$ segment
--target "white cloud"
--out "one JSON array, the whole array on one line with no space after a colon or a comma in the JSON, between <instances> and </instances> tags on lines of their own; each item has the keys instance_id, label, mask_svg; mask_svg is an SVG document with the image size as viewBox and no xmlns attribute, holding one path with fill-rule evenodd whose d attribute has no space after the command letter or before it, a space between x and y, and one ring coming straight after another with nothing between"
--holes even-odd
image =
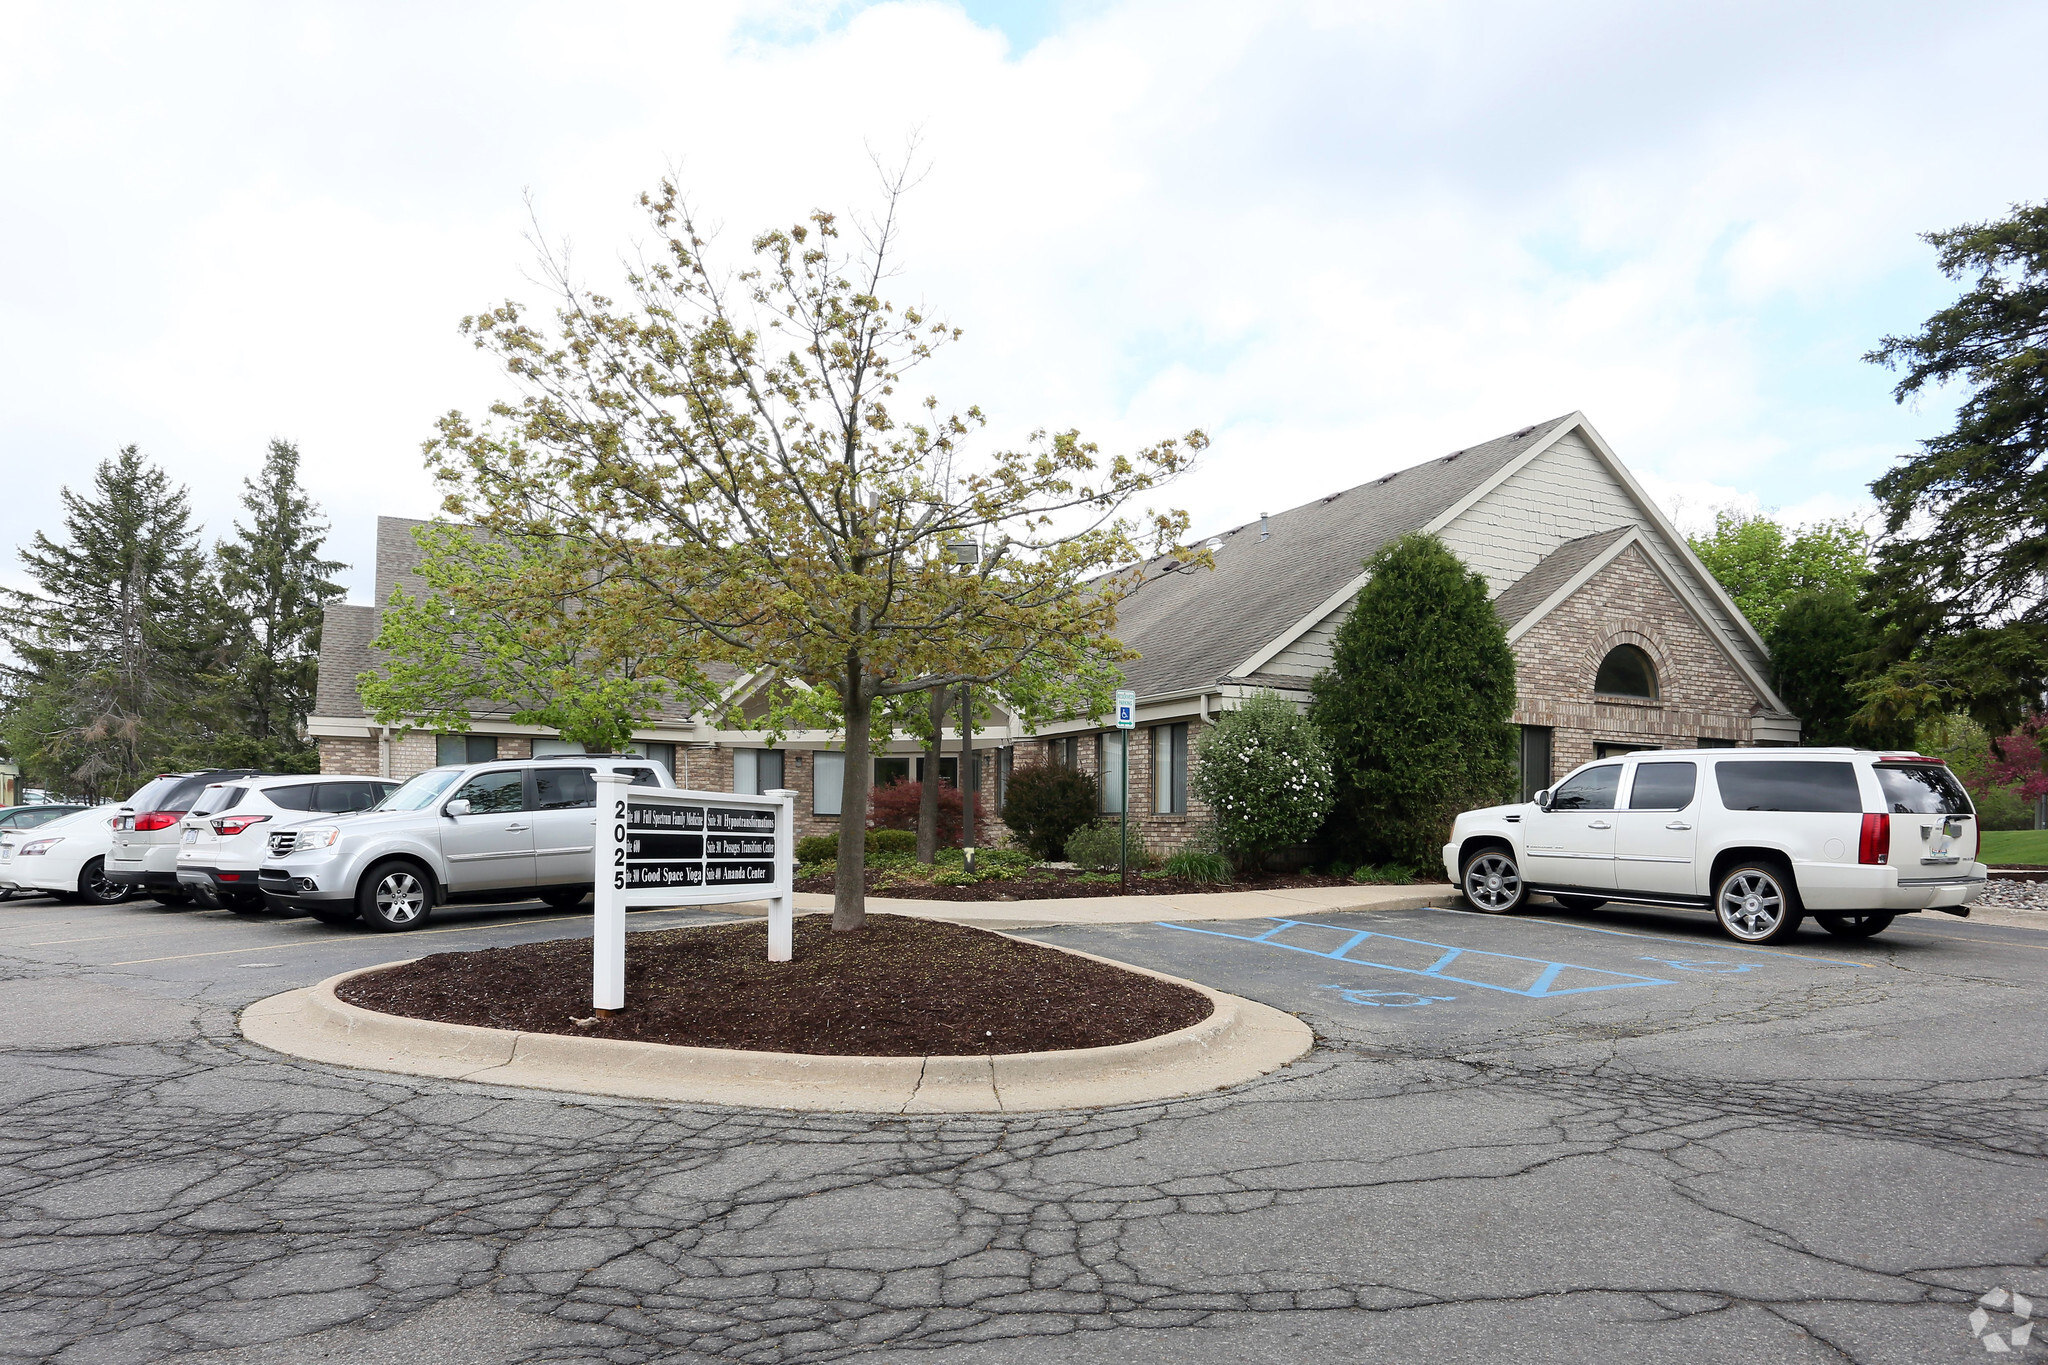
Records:
<instances>
[{"instance_id":1,"label":"white cloud","mask_svg":"<svg viewBox=\"0 0 2048 1365\"><path fill-rule=\"evenodd\" d=\"M949 401L987 408L1000 439L1071 424L1114 446L1204 425L1217 443L1176 494L1202 528L1227 525L1558 413L1583 408L1653 489L1819 516L1855 506L1889 457L1942 425L1943 409L1895 410L1885 376L1857 359L1883 332L1909 328L1950 291L1913 233L1988 215L2039 191L2048 139L2030 96L2048 13L2031 6L1415 7L1174 1L1090 8L1024 53L948 4L267 6L0 8L1 241L19 267L0 286L0 433L11 495L0 509L0 544L24 540L101 455L136 440L185 480L216 531L270 435L298 438L364 595L371 516L430 509L417 449L439 411L482 406L497 382L454 329L459 316L510 295L531 301L522 191L600 285L643 228L631 200L674 160L735 253L756 227L872 200L868 149L894 157L915 130L932 170L912 200L904 295L925 297L970 334L925 376ZM1913 91L1971 89L1972 130L1899 112Z\"/></svg>"}]
</instances>

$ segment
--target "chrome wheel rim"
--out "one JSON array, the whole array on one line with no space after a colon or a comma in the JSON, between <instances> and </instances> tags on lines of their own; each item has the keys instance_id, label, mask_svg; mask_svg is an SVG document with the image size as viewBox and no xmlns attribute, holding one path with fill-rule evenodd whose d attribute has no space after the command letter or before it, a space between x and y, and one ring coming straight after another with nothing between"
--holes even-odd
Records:
<instances>
[{"instance_id":1,"label":"chrome wheel rim","mask_svg":"<svg viewBox=\"0 0 2048 1365\"><path fill-rule=\"evenodd\" d=\"M1500 854L1485 854L1473 861L1466 870L1465 888L1468 898L1476 905L1488 910L1504 910L1514 905L1519 897L1521 885L1518 870L1512 860Z\"/></svg>"},{"instance_id":2,"label":"chrome wheel rim","mask_svg":"<svg viewBox=\"0 0 2048 1365\"><path fill-rule=\"evenodd\" d=\"M425 898L423 886L413 874L399 872L386 875L378 884L374 897L379 917L392 924L406 924L417 920L424 911Z\"/></svg>"},{"instance_id":3,"label":"chrome wheel rim","mask_svg":"<svg viewBox=\"0 0 2048 1365\"><path fill-rule=\"evenodd\" d=\"M1723 884L1718 907L1722 923L1738 938L1752 939L1765 937L1778 929L1785 919L1785 897L1782 889L1772 876L1758 871L1744 871L1730 878Z\"/></svg>"}]
</instances>

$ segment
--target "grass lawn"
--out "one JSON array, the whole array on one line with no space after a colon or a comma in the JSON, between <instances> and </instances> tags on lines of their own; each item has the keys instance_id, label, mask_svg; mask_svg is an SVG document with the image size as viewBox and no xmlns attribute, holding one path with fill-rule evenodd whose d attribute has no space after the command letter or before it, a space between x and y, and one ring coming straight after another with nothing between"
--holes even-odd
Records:
<instances>
[{"instance_id":1,"label":"grass lawn","mask_svg":"<svg viewBox=\"0 0 2048 1365\"><path fill-rule=\"evenodd\" d=\"M2012 864L2048 864L2048 830L2031 830L2027 831L1986 831L1982 833L1979 860L1994 866Z\"/></svg>"}]
</instances>

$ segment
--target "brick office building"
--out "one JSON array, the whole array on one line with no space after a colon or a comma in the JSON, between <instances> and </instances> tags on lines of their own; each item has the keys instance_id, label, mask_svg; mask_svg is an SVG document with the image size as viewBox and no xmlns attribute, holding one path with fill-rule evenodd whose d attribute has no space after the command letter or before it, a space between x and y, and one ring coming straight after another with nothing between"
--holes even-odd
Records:
<instances>
[{"instance_id":1,"label":"brick office building","mask_svg":"<svg viewBox=\"0 0 2048 1365\"><path fill-rule=\"evenodd\" d=\"M1306 702L1310 679L1329 664L1331 638L1362 586L1361 561L1406 531L1430 531L1488 579L1517 661L1524 790L1531 793L1584 761L1628 749L1796 743L1799 724L1769 687L1764 643L1586 419L1575 413L1400 470L1282 513L1261 515L1211 539L1214 571L1155 573L1123 608L1118 635L1142 656L1126 669L1140 706L1128 748L1132 829L1159 851L1187 843L1203 821L1187 780L1202 727L1261 688ZM390 732L369 722L355 693L354 675L374 665L375 607L329 608L316 713L310 725L327 769L409 776L441 759L485 752L509 758L560 745L552 735L479 714L472 737ZM671 763L680 783L718 790L798 789L800 822L808 831L835 828L842 753L829 733L793 733L772 749L759 732L720 729L680 711L656 718L635 744ZM994 799L1015 766L1057 761L1097 776L1105 814L1116 812L1121 733L1088 723L1048 726L1030 735L1003 716L976 734L980 787ZM409 521L387 517L379 522L377 600L385 601L418 561ZM915 741L897 736L875 760L877 782L919 776ZM729 697L747 714L772 679L734 676ZM960 739L950 733L941 778L952 778Z\"/></svg>"}]
</instances>

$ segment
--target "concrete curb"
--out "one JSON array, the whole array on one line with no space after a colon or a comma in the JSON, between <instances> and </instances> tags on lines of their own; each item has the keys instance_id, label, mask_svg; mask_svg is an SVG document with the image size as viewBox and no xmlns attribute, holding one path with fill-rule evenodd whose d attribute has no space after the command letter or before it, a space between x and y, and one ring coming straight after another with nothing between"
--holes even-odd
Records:
<instances>
[{"instance_id":1,"label":"concrete curb","mask_svg":"<svg viewBox=\"0 0 2048 1365\"><path fill-rule=\"evenodd\" d=\"M1313 1046L1313 1033L1299 1019L1271 1007L1156 972L1065 948L1081 956L1194 989L1211 1000L1214 1012L1196 1025L1140 1042L1099 1048L993 1056L859 1057L738 1051L491 1029L410 1018L361 1009L337 998L336 987L352 977L404 964L398 961L345 972L320 983L255 1002L239 1016L242 1032L252 1043L289 1055L345 1067L645 1100L808 1111L887 1113L1007 1113L1089 1108L1186 1097L1247 1082L1298 1059Z\"/></svg>"},{"instance_id":2,"label":"concrete curb","mask_svg":"<svg viewBox=\"0 0 2048 1365\"><path fill-rule=\"evenodd\" d=\"M1421 883L1406 886L1364 885L1257 891L1228 891L1174 895L1112 895L1042 900L996 901L943 901L870 895L869 911L944 921L996 931L1074 925L1132 924L1162 921L1291 918L1323 914L1415 909L1455 902L1457 889L1446 883ZM798 914L830 911L833 899L827 895L800 892L796 898Z\"/></svg>"}]
</instances>

